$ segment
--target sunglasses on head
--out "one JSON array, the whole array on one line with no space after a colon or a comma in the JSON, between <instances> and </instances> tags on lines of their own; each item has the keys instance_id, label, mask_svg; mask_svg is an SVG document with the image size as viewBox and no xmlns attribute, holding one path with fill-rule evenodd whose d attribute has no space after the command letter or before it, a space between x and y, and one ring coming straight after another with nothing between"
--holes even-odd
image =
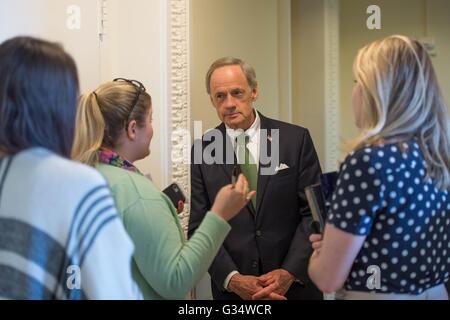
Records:
<instances>
[{"instance_id":1,"label":"sunglasses on head","mask_svg":"<svg viewBox=\"0 0 450 320\"><path fill-rule=\"evenodd\" d=\"M146 89L142 83L136 80L132 80L123 78L117 78L112 81L114 82L124 82L128 83L132 85L136 88L136 96L130 109L130 111L125 125L125 129L126 131L130 120L130 118L132 113L139 100L141 94L147 91L146 90Z\"/></svg>"}]
</instances>

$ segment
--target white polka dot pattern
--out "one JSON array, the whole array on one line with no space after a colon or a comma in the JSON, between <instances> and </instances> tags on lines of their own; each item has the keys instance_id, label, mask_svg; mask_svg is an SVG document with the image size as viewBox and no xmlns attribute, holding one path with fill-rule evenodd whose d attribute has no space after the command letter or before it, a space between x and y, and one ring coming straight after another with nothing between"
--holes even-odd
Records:
<instances>
[{"instance_id":1,"label":"white polka dot pattern","mask_svg":"<svg viewBox=\"0 0 450 320\"><path fill-rule=\"evenodd\" d=\"M421 150L415 140L401 145L368 146L350 155L342 165L339 178L337 183L339 187L333 197L328 218L328 222L340 229L355 235L366 236L366 240L355 261L346 284L347 290L368 291L366 283L369 276L366 272L368 266L375 265L381 268L381 293L400 293L419 294L427 289L449 280L450 275L450 196L447 191L438 191L430 178L426 178L426 167Z\"/></svg>"}]
</instances>

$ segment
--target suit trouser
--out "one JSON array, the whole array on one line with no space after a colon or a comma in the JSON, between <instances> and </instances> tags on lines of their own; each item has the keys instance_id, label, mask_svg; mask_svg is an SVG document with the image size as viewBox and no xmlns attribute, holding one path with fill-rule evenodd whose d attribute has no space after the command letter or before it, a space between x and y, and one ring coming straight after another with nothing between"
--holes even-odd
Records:
<instances>
[{"instance_id":1,"label":"suit trouser","mask_svg":"<svg viewBox=\"0 0 450 320\"><path fill-rule=\"evenodd\" d=\"M389 294L375 293L356 291L349 291L343 290L339 292L337 299L348 300L450 300L446 289L443 284L438 286L433 287L425 291L421 295L398 294Z\"/></svg>"}]
</instances>

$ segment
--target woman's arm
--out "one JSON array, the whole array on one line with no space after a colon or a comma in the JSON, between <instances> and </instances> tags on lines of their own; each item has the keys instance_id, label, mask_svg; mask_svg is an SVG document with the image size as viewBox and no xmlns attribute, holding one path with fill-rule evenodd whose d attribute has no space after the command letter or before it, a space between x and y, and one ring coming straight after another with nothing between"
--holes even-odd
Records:
<instances>
[{"instance_id":1,"label":"woman's arm","mask_svg":"<svg viewBox=\"0 0 450 320\"><path fill-rule=\"evenodd\" d=\"M193 288L206 272L225 238L231 228L227 222L215 214L208 213L196 232L189 241L185 241L183 233L177 220L176 213L171 211L170 204L161 200L142 200L127 210L124 219L125 226L135 245L135 251L134 258L141 273L149 285L161 297L165 299L184 299L189 290Z\"/></svg>"},{"instance_id":2,"label":"woman's arm","mask_svg":"<svg viewBox=\"0 0 450 320\"><path fill-rule=\"evenodd\" d=\"M324 233L323 241L320 247L314 251L311 257L308 270L309 275L311 279L322 292L329 293L334 292L342 288L347 278L355 259L361 248L367 236L358 236L348 233L337 228L331 224L327 224Z\"/></svg>"}]
</instances>

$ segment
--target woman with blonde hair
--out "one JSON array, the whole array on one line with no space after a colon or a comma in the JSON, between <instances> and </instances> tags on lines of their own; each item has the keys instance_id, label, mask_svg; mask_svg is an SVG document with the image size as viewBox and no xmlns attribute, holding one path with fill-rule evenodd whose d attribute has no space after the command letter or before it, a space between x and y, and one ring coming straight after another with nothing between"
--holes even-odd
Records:
<instances>
[{"instance_id":1,"label":"woman with blonde hair","mask_svg":"<svg viewBox=\"0 0 450 320\"><path fill-rule=\"evenodd\" d=\"M148 156L150 152L150 144L153 134L151 97L139 81L125 79L118 79L102 85L95 92L85 95L81 99L77 116L76 138L72 154L73 158L96 167L107 179L124 225L136 247L132 269L134 277L139 285L146 299L183 299L191 288L198 282L205 273L230 230L228 220L234 217L256 192L249 192L247 179L241 174L234 188L230 185L223 188L219 193L210 211L197 231L189 241L186 240L175 209L168 197L158 190L150 180L142 175L133 163Z\"/></svg>"},{"instance_id":2,"label":"woman with blonde hair","mask_svg":"<svg viewBox=\"0 0 450 320\"><path fill-rule=\"evenodd\" d=\"M353 150L342 165L323 238L316 235L311 238L315 251L310 260L309 273L314 282L325 292L332 292L344 286L344 299L449 299L444 284L450 278L450 194L450 135L448 111L439 87L430 57L421 43L405 36L392 36L366 46L358 53L354 66L356 81L353 93L353 105L356 124L362 130Z\"/></svg>"},{"instance_id":3,"label":"woman with blonde hair","mask_svg":"<svg viewBox=\"0 0 450 320\"><path fill-rule=\"evenodd\" d=\"M441 94L431 60L424 46L417 41L404 36L392 36L371 44L360 50L354 64L356 83L353 93L353 106L356 123L362 132L353 149L340 168L340 174L332 201L324 234L311 236L314 252L310 260L309 276L323 292L333 292L343 287L343 299L449 299L444 284L450 277L450 135L448 109Z\"/></svg>"}]
</instances>

